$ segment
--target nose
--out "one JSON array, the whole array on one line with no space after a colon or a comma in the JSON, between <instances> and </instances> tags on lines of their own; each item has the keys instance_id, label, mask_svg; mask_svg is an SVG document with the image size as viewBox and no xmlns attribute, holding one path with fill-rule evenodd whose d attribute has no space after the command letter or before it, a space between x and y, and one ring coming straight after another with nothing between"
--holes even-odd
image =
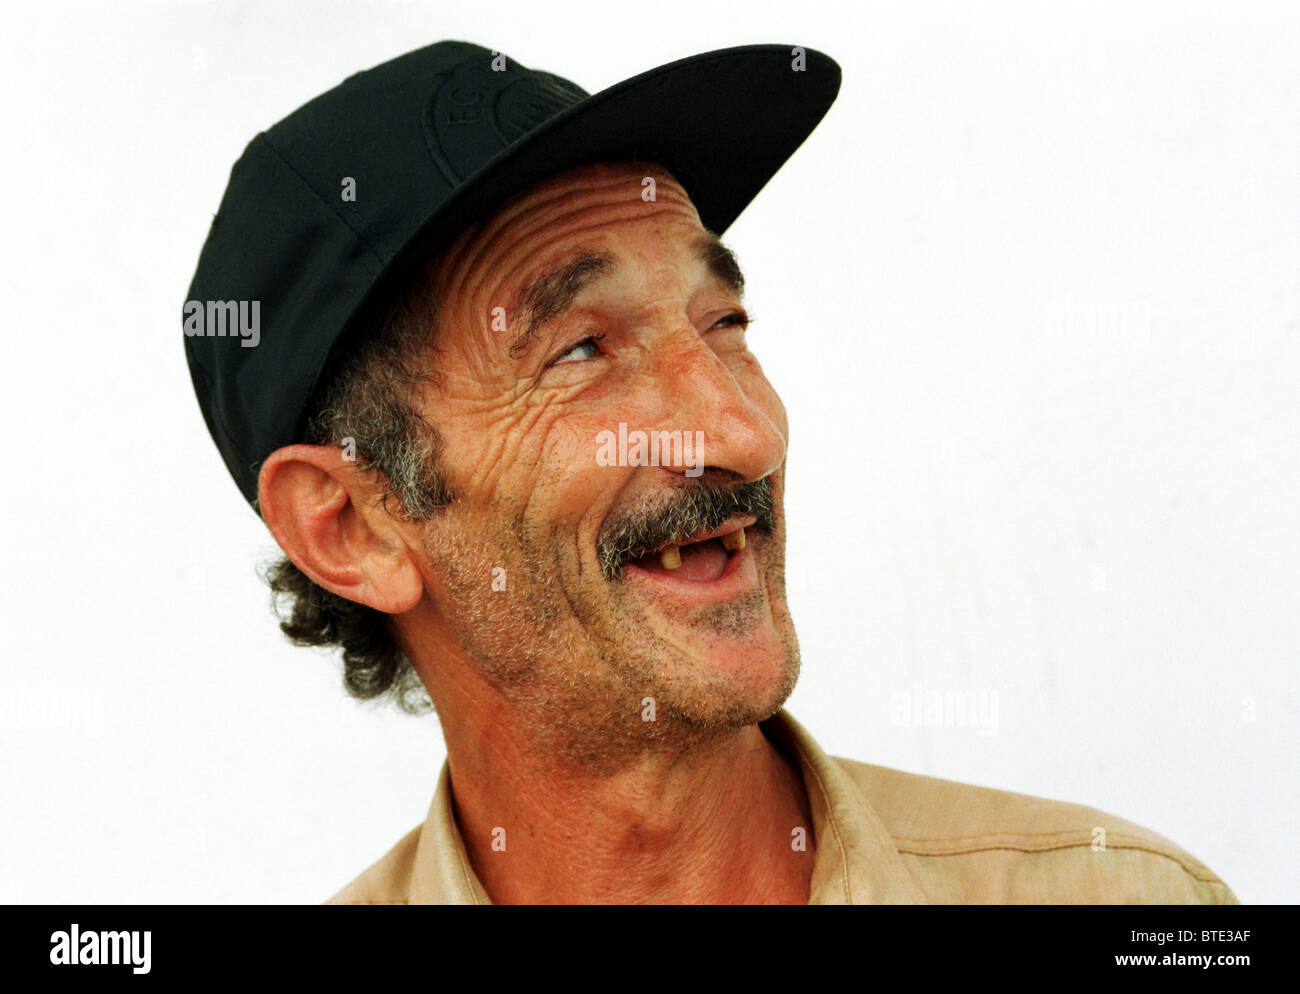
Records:
<instances>
[{"instance_id":1,"label":"nose","mask_svg":"<svg viewBox=\"0 0 1300 994\"><path fill-rule=\"evenodd\" d=\"M662 402L660 421L669 431L678 430L695 442L687 458L663 465L671 471L696 477L709 470L719 470L751 482L775 473L785 459L786 439L774 418L784 419L780 401L755 364L746 372L734 372L692 327L664 339L655 360L655 379Z\"/></svg>"}]
</instances>

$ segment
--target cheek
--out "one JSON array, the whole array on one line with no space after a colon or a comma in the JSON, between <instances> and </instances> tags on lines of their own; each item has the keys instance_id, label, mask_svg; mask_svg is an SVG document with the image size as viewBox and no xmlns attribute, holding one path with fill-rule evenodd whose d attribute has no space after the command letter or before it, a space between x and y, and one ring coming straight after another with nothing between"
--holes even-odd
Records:
<instances>
[{"instance_id":1,"label":"cheek","mask_svg":"<svg viewBox=\"0 0 1300 994\"><path fill-rule=\"evenodd\" d=\"M531 507L533 515L544 514L551 524L582 513L601 490L602 477L596 471L597 433L607 425L579 410L576 402L560 391L545 397L535 397L525 401L481 405L471 413L462 411L455 437L456 463L463 468L457 478L464 482L459 497L499 514L508 508L522 513Z\"/></svg>"},{"instance_id":2,"label":"cheek","mask_svg":"<svg viewBox=\"0 0 1300 994\"><path fill-rule=\"evenodd\" d=\"M616 430L619 417L631 423L636 419L635 411L623 410L613 419L588 410L555 420L546 436L546 447L540 460L541 474L538 485L546 491L554 521L580 530L581 523L588 518L599 521L605 509L612 505L632 469L607 465L600 458L602 433Z\"/></svg>"}]
</instances>

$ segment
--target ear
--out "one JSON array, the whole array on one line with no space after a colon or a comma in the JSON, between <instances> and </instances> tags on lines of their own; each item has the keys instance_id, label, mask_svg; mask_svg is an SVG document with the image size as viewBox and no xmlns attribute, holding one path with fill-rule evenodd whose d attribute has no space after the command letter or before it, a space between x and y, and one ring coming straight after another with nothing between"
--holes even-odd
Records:
<instances>
[{"instance_id":1,"label":"ear","mask_svg":"<svg viewBox=\"0 0 1300 994\"><path fill-rule=\"evenodd\" d=\"M264 461L259 476L259 509L272 534L285 553L312 581L341 596L389 614L401 614L414 608L424 594L410 525L389 515L378 499L382 492L371 471L361 469L335 446L292 445L277 450Z\"/></svg>"}]
</instances>

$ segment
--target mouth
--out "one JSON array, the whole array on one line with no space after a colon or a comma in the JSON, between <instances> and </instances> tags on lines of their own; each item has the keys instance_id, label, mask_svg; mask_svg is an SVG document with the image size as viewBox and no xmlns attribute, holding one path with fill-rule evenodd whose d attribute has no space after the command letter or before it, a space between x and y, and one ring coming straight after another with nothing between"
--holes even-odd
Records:
<instances>
[{"instance_id":1,"label":"mouth","mask_svg":"<svg viewBox=\"0 0 1300 994\"><path fill-rule=\"evenodd\" d=\"M736 517L714 529L667 543L626 563L627 574L632 578L671 586L694 595L711 594L727 597L743 592L757 577L750 545L753 531L747 536L746 530L755 524L756 516Z\"/></svg>"}]
</instances>

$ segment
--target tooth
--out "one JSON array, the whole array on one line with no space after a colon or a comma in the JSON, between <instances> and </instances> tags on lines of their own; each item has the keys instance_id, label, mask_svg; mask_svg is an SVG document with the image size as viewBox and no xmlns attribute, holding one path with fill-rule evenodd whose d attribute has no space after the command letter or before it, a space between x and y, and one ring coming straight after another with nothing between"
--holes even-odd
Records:
<instances>
[{"instance_id":1,"label":"tooth","mask_svg":"<svg viewBox=\"0 0 1300 994\"><path fill-rule=\"evenodd\" d=\"M660 558L661 564L665 570L675 570L681 566L681 557L679 547L675 546L671 546L661 551Z\"/></svg>"},{"instance_id":2,"label":"tooth","mask_svg":"<svg viewBox=\"0 0 1300 994\"><path fill-rule=\"evenodd\" d=\"M746 538L744 529L742 528L721 537L721 542L726 550L733 551L746 548Z\"/></svg>"}]
</instances>

